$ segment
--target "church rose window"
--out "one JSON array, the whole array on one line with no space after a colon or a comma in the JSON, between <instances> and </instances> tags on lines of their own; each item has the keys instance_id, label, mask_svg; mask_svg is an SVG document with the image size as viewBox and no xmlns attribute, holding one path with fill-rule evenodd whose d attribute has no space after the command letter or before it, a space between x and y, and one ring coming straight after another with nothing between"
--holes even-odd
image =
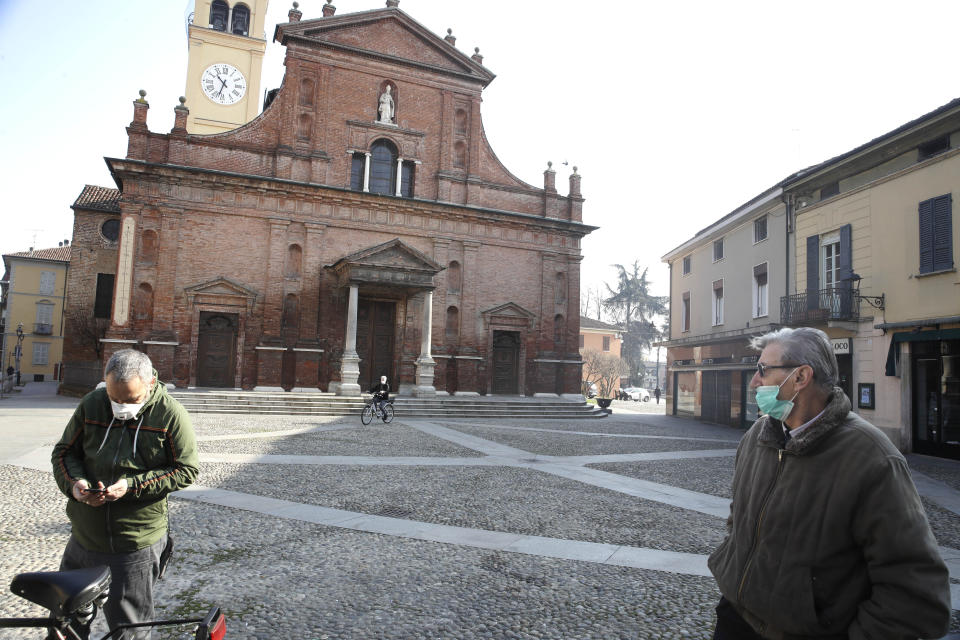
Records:
<instances>
[{"instance_id":1,"label":"church rose window","mask_svg":"<svg viewBox=\"0 0 960 640\"><path fill-rule=\"evenodd\" d=\"M101 235L107 240L111 242L115 242L119 239L120 223L119 219L110 219L101 224Z\"/></svg>"}]
</instances>

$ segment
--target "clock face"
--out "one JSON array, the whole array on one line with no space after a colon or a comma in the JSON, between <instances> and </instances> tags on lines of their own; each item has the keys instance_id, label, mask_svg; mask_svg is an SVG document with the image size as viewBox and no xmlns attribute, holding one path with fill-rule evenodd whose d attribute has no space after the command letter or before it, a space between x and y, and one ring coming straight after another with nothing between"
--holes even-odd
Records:
<instances>
[{"instance_id":1,"label":"clock face","mask_svg":"<svg viewBox=\"0 0 960 640\"><path fill-rule=\"evenodd\" d=\"M246 91L246 80L242 72L230 64L218 63L206 68L201 77L201 84L204 94L215 103L223 105L232 105L242 99Z\"/></svg>"}]
</instances>

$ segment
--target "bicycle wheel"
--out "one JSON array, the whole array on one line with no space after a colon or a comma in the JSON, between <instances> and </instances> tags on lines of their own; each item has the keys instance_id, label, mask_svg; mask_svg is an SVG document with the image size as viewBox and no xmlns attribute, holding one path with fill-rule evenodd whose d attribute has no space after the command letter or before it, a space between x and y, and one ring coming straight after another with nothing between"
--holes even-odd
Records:
<instances>
[{"instance_id":1,"label":"bicycle wheel","mask_svg":"<svg viewBox=\"0 0 960 640\"><path fill-rule=\"evenodd\" d=\"M363 425L369 425L373 418L374 413L374 409L372 404L367 404L362 411L361 416L361 421Z\"/></svg>"},{"instance_id":2,"label":"bicycle wheel","mask_svg":"<svg viewBox=\"0 0 960 640\"><path fill-rule=\"evenodd\" d=\"M383 422L387 423L391 422L394 416L394 410L393 405L388 403L383 405Z\"/></svg>"}]
</instances>

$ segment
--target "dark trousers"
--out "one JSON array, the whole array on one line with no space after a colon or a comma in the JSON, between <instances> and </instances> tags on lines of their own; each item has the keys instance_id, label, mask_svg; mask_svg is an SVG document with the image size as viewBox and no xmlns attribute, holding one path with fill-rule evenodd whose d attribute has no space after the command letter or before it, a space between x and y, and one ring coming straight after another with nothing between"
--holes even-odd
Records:
<instances>
[{"instance_id":1,"label":"dark trousers","mask_svg":"<svg viewBox=\"0 0 960 640\"><path fill-rule=\"evenodd\" d=\"M160 555L166 544L166 534L162 539L153 545L133 552L116 554L88 551L71 536L67 544L59 570L68 570L107 565L111 570L111 580L108 599L104 607L104 612L109 628L120 624L150 621L154 619L153 588L159 572ZM150 628L137 631L129 630L117 638L124 640L150 640ZM89 626L77 630L84 640L89 638Z\"/></svg>"},{"instance_id":2,"label":"dark trousers","mask_svg":"<svg viewBox=\"0 0 960 640\"><path fill-rule=\"evenodd\" d=\"M715 640L764 640L753 629L738 613L730 603L722 596L716 608L717 622L713 638Z\"/></svg>"}]
</instances>

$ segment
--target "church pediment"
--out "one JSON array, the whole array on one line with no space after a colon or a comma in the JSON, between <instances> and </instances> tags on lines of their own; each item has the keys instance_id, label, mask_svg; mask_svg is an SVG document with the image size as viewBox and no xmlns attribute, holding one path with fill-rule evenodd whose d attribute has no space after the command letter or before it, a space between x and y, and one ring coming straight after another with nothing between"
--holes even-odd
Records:
<instances>
[{"instance_id":1,"label":"church pediment","mask_svg":"<svg viewBox=\"0 0 960 640\"><path fill-rule=\"evenodd\" d=\"M310 42L319 47L332 47L385 57L393 61L427 67L473 77L485 86L496 77L490 71L423 26L397 7L377 10L322 18L278 25L273 38L285 44L291 39Z\"/></svg>"},{"instance_id":2,"label":"church pediment","mask_svg":"<svg viewBox=\"0 0 960 640\"><path fill-rule=\"evenodd\" d=\"M536 318L536 314L532 313L516 303L510 302L481 312L481 315L487 318L512 318L530 320Z\"/></svg>"},{"instance_id":3,"label":"church pediment","mask_svg":"<svg viewBox=\"0 0 960 640\"><path fill-rule=\"evenodd\" d=\"M197 296L227 298L233 298L244 299L254 301L258 296L257 292L240 284L223 277L219 277L213 280L184 288L184 294L190 299L196 298Z\"/></svg>"},{"instance_id":4,"label":"church pediment","mask_svg":"<svg viewBox=\"0 0 960 640\"><path fill-rule=\"evenodd\" d=\"M433 276L445 268L426 255L398 239L385 242L345 256L326 268L335 272L341 285L354 284L391 284L426 289L433 289Z\"/></svg>"}]
</instances>

